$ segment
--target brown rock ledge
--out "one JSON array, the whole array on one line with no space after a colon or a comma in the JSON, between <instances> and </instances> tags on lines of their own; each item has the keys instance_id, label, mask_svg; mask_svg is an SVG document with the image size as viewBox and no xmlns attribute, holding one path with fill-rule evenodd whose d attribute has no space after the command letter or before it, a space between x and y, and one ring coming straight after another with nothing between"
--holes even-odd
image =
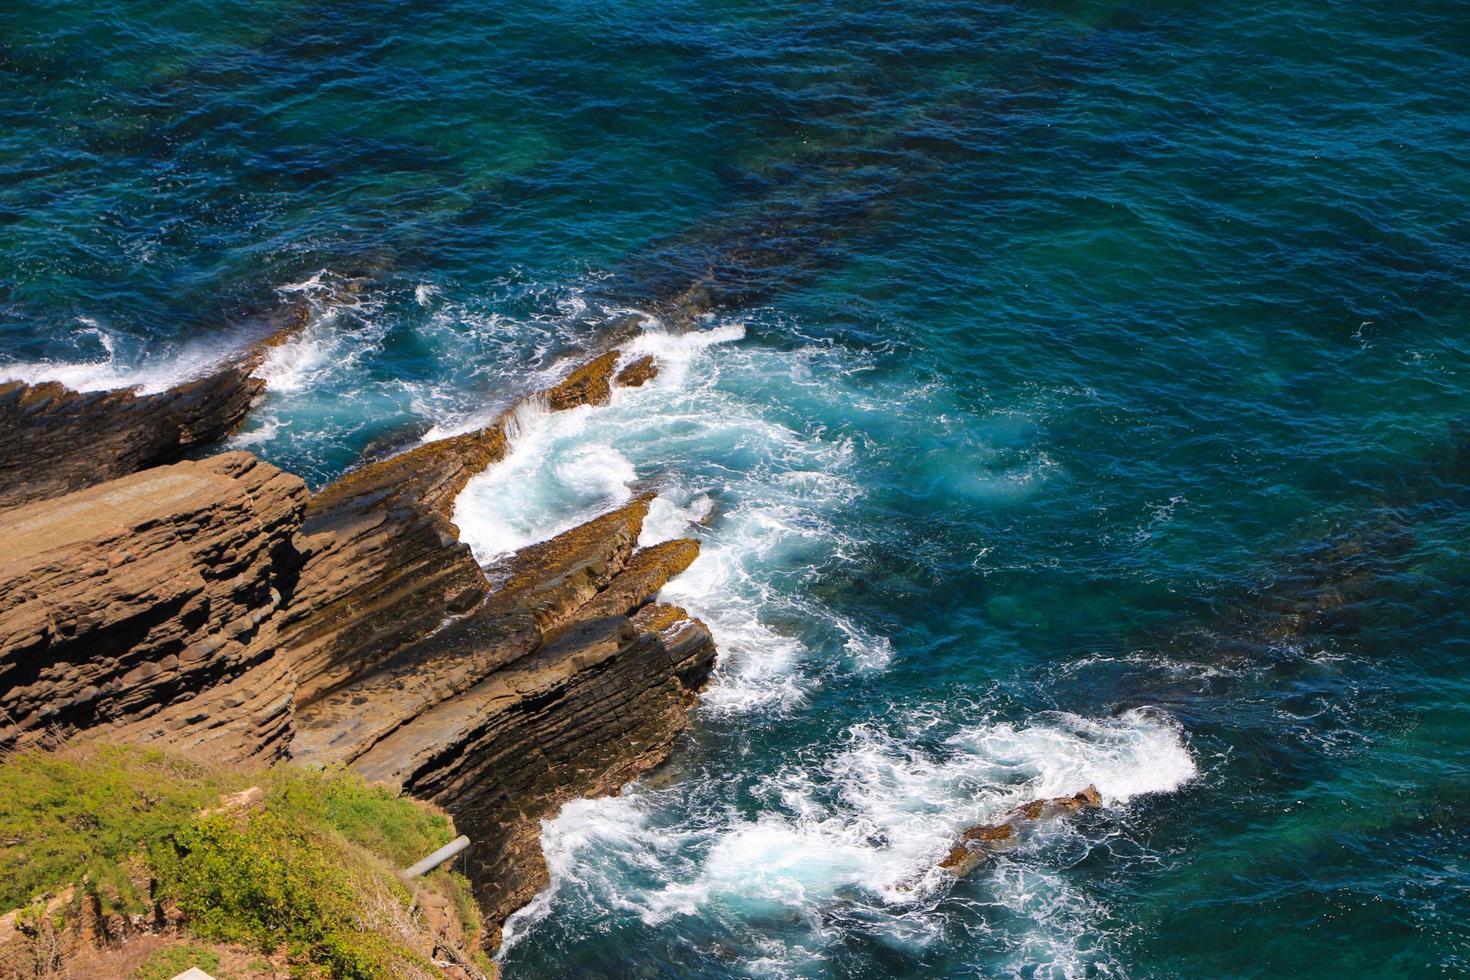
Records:
<instances>
[{"instance_id":1,"label":"brown rock ledge","mask_svg":"<svg viewBox=\"0 0 1470 980\"><path fill-rule=\"evenodd\" d=\"M446 807L475 842L469 868L492 929L547 882L538 824L571 798L610 792L663 759L687 721L687 708L713 668L715 651L708 629L679 608L650 602L652 595L699 554L697 541L673 541L639 551L636 544L651 497L643 497L509 558L491 584L450 521L454 500L471 477L506 454L508 411L489 426L364 466L309 498L302 482L242 452L152 468L54 498L0 510L7 531L0 552L0 747L73 737L167 742L227 758L292 756L306 762L342 762ZM577 368L539 398L554 409L605 402L620 353L612 350Z\"/></svg>"},{"instance_id":2,"label":"brown rock ledge","mask_svg":"<svg viewBox=\"0 0 1470 980\"><path fill-rule=\"evenodd\" d=\"M290 733L292 681L284 663L275 657L274 613L293 591L303 558L294 537L306 504L305 484L243 452L138 473L64 496L0 511L0 682L0 748L34 742L48 734L167 739L173 745L208 747L226 755L280 754Z\"/></svg>"},{"instance_id":3,"label":"brown rock ledge","mask_svg":"<svg viewBox=\"0 0 1470 980\"><path fill-rule=\"evenodd\" d=\"M476 607L487 590L484 575L450 520L455 499L472 477L503 458L508 450L507 430L517 406L510 407L484 428L418 446L348 473L312 498L304 527L312 557L303 573L296 600L282 623L283 644L292 650L292 662L301 682L298 698L307 703L366 673L397 651L432 634L449 620ZM548 390L528 396L558 411L609 400L612 373L622 354L613 349L579 365ZM567 583L557 586L585 592L588 586ZM557 602L547 594L540 601Z\"/></svg>"},{"instance_id":4,"label":"brown rock ledge","mask_svg":"<svg viewBox=\"0 0 1470 980\"><path fill-rule=\"evenodd\" d=\"M646 355L631 362L619 371L615 379L615 384L624 387L638 387L658 376L658 368L655 363L652 355Z\"/></svg>"},{"instance_id":5,"label":"brown rock ledge","mask_svg":"<svg viewBox=\"0 0 1470 980\"><path fill-rule=\"evenodd\" d=\"M513 556L503 585L472 611L416 643L402 646L377 666L298 709L293 756L300 761L350 764L368 776L444 806L476 844L469 857L471 874L488 919L497 924L544 886L548 876L539 848L539 823L568 799L611 792L664 758L686 722L687 707L713 667L715 650L707 628L676 607L648 604L648 597L698 555L697 541L678 541L634 552L649 500L642 498Z\"/></svg>"}]
</instances>

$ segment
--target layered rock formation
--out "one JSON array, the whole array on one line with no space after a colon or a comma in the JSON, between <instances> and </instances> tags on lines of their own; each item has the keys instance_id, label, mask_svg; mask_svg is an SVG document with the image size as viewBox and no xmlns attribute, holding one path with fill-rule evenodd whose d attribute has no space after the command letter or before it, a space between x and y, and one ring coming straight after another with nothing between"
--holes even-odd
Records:
<instances>
[{"instance_id":1,"label":"layered rock formation","mask_svg":"<svg viewBox=\"0 0 1470 980\"><path fill-rule=\"evenodd\" d=\"M434 632L446 619L474 608L485 595L485 577L449 519L455 499L471 477L503 458L508 448L507 429L516 409L513 405L485 428L423 445L349 473L312 498L304 530L314 556L282 629L301 678L303 699L309 700L365 672L395 651ZM611 351L576 367L552 388L531 397L556 410L607 403L620 352Z\"/></svg>"},{"instance_id":2,"label":"layered rock formation","mask_svg":"<svg viewBox=\"0 0 1470 980\"><path fill-rule=\"evenodd\" d=\"M47 497L0 511L0 678L0 748L72 737L156 741L229 759L291 756L303 763L342 763L445 807L474 842L469 864L478 895L493 927L546 883L538 823L572 797L610 792L666 756L715 660L714 644L704 624L652 597L699 554L692 539L636 547L651 497L644 497L509 558L489 580L449 520L455 499L471 477L505 456L514 407L486 427L361 467L311 497L302 482L243 452L159 466L156 453L178 451L183 442L138 437L153 450L111 455L111 467L152 467L59 496L56 481L13 491L12 497ZM581 364L533 400L555 411L607 402L616 383L644 384L657 370L638 360L620 375L614 349ZM159 403L145 412L130 393L112 393L89 410L123 413L92 421L104 436L171 418ZM204 416L222 419L233 412L239 390L222 383L198 405Z\"/></svg>"},{"instance_id":3,"label":"layered rock formation","mask_svg":"<svg viewBox=\"0 0 1470 980\"><path fill-rule=\"evenodd\" d=\"M713 667L715 651L707 628L676 608L649 603L649 597L697 556L697 543L688 540L636 551L635 545L648 504L646 497L513 557L505 584L471 611L423 641L401 649L380 666L299 709L294 756L310 762L348 762L372 779L390 783L444 806L476 843L468 864L488 919L498 922L545 885L546 871L538 846L539 822L572 797L608 793L664 758L685 721L688 704Z\"/></svg>"},{"instance_id":4,"label":"layered rock formation","mask_svg":"<svg viewBox=\"0 0 1470 980\"><path fill-rule=\"evenodd\" d=\"M504 457L512 408L484 429L425 445L351 473L318 494L308 506L303 538L310 555L282 627L284 647L298 677L296 759L345 764L445 807L475 842L468 864L488 920L497 924L544 885L547 873L539 850L539 821L575 796L608 793L664 758L685 721L688 704L713 667L715 652L708 630L681 610L650 603L661 586L696 558L697 541L676 541L641 550L635 547L650 498L643 498L540 544L525 548L496 570L499 588L492 588L448 519L455 497L474 474ZM608 401L620 355L612 350L576 368L553 388L532 397L556 411Z\"/></svg>"},{"instance_id":5,"label":"layered rock formation","mask_svg":"<svg viewBox=\"0 0 1470 980\"><path fill-rule=\"evenodd\" d=\"M271 349L302 329L308 316L305 307L292 307L278 318L268 336L212 373L160 392L146 394L130 389L78 393L57 382L34 384L0 381L0 507L44 499L151 467L182 459L191 449L216 441L235 430L266 383L253 375Z\"/></svg>"},{"instance_id":6,"label":"layered rock formation","mask_svg":"<svg viewBox=\"0 0 1470 980\"><path fill-rule=\"evenodd\" d=\"M303 560L295 539L308 498L304 483L244 453L227 453L210 459L148 470L52 500L0 511L0 675L0 747L77 734L165 740L176 746L215 748L227 755L280 754L290 733L291 688L285 663L276 657L275 611L289 599Z\"/></svg>"}]
</instances>

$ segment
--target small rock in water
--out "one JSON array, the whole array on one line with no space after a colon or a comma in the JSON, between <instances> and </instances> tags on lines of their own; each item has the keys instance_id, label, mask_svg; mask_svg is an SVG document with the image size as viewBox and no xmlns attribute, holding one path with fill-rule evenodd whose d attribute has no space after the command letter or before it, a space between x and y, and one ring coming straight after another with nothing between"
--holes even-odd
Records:
<instances>
[{"instance_id":1,"label":"small rock in water","mask_svg":"<svg viewBox=\"0 0 1470 980\"><path fill-rule=\"evenodd\" d=\"M1101 797L1095 786L1090 785L1072 796L1032 801L1014 810L998 824L976 826L966 830L937 867L959 877L967 875L982 863L987 856L1008 846L1017 839L1020 825L1100 806Z\"/></svg>"},{"instance_id":2,"label":"small rock in water","mask_svg":"<svg viewBox=\"0 0 1470 980\"><path fill-rule=\"evenodd\" d=\"M630 363L619 371L615 379L615 384L621 387L638 387L658 376L658 369L651 354L646 355Z\"/></svg>"}]
</instances>

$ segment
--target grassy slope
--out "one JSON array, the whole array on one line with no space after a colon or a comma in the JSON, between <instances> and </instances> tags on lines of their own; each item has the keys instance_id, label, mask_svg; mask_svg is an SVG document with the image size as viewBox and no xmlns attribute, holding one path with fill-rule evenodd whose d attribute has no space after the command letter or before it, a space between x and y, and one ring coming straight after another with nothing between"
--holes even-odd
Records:
<instances>
[{"instance_id":1,"label":"grassy slope","mask_svg":"<svg viewBox=\"0 0 1470 980\"><path fill-rule=\"evenodd\" d=\"M432 972L429 965L402 941L412 919L410 894L392 873L453 838L453 826L443 812L369 784L346 770L214 768L154 750L115 746L90 746L51 752L19 752L4 759L0 772L0 911L28 906L41 894L76 884L98 898L106 910L137 911L153 900L172 903L186 914L189 932L199 939L244 944L264 952L286 952L293 962L344 977L388 977ZM468 932L478 929L478 915L463 878L437 871L428 886L454 899ZM199 815L223 794L252 786L265 790L264 805L244 811ZM153 879L156 895L138 894L139 868Z\"/></svg>"}]
</instances>

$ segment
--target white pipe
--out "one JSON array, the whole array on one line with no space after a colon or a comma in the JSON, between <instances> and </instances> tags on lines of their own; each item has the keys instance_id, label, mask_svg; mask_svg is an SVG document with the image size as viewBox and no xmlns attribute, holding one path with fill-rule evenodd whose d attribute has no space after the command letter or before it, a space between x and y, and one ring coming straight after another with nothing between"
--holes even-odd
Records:
<instances>
[{"instance_id":1,"label":"white pipe","mask_svg":"<svg viewBox=\"0 0 1470 980\"><path fill-rule=\"evenodd\" d=\"M446 861L468 848L470 841L467 836L460 836L411 866L399 872L399 877L406 881L427 873Z\"/></svg>"}]
</instances>

